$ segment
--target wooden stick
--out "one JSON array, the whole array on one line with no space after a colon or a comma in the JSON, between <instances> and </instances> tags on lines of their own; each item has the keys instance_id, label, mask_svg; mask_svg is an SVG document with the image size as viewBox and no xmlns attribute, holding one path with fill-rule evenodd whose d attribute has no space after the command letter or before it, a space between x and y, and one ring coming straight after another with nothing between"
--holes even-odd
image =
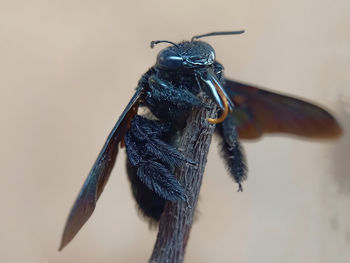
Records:
<instances>
[{"instance_id":1,"label":"wooden stick","mask_svg":"<svg viewBox=\"0 0 350 263\"><path fill-rule=\"evenodd\" d=\"M212 136L216 125L208 123L208 118L216 118L217 107L211 100L206 97L201 96L202 101L211 108L203 108L193 111L187 119L187 123L182 136L179 142L178 149L189 159L195 161L197 165L186 164L176 170L175 174L179 181L185 188L188 202L167 202L159 224L159 229L157 239L149 263L178 263L183 262L185 251L193 221L194 214L198 199L201 183L207 160L207 156L211 142Z\"/></svg>"}]
</instances>

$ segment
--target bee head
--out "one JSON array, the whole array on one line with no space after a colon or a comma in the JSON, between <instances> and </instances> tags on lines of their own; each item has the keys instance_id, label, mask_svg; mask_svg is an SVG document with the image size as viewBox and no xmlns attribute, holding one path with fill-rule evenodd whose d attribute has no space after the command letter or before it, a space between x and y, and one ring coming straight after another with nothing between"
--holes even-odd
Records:
<instances>
[{"instance_id":1,"label":"bee head","mask_svg":"<svg viewBox=\"0 0 350 263\"><path fill-rule=\"evenodd\" d=\"M157 57L156 65L155 66L160 69L173 71L175 70L188 69L192 69L200 67L204 67L209 66L213 64L215 60L215 52L213 48L208 44L204 42L198 41L186 41L166 48L160 51Z\"/></svg>"},{"instance_id":2,"label":"bee head","mask_svg":"<svg viewBox=\"0 0 350 263\"><path fill-rule=\"evenodd\" d=\"M170 41L163 40L153 41L151 43L151 49L155 45L159 43L169 43L172 45L160 51L158 55L155 67L164 70L174 71L179 70L187 70L210 66L214 63L215 59L215 52L213 48L207 43L202 41L197 41L197 39L208 36L240 34L245 31L231 31L229 32L216 32L202 35L194 36L190 41L186 41L176 44Z\"/></svg>"}]
</instances>

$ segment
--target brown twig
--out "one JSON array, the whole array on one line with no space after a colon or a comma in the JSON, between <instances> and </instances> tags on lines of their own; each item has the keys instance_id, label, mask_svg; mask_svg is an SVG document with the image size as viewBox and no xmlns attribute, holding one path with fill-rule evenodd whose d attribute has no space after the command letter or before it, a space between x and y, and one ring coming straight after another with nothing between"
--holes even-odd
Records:
<instances>
[{"instance_id":1,"label":"brown twig","mask_svg":"<svg viewBox=\"0 0 350 263\"><path fill-rule=\"evenodd\" d=\"M185 188L188 202L167 202L165 209L160 219L158 236L154 247L152 255L149 261L151 263L179 263L183 261L186 247L192 225L194 213L197 203L203 175L207 159L208 152L215 126L207 121L208 118L214 118L218 109L209 98L201 97L202 101L211 109L204 108L193 111L187 120L187 124L179 143L178 148L189 159L195 161L197 165L187 164L177 169L175 173L179 181Z\"/></svg>"}]
</instances>

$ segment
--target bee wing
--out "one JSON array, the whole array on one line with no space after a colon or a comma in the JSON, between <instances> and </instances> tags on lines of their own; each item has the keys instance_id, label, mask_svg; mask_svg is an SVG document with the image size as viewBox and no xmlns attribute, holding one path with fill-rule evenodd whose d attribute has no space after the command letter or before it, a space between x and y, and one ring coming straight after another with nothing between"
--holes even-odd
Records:
<instances>
[{"instance_id":1,"label":"bee wing","mask_svg":"<svg viewBox=\"0 0 350 263\"><path fill-rule=\"evenodd\" d=\"M137 107L140 102L142 91L139 87L134 95L125 109L109 135L88 176L84 183L74 204L70 212L68 219L66 223L59 250L62 250L74 237L93 213L97 201L102 192L114 165L118 151L118 145L121 141L129 125L131 120L136 113Z\"/></svg>"},{"instance_id":2,"label":"bee wing","mask_svg":"<svg viewBox=\"0 0 350 263\"><path fill-rule=\"evenodd\" d=\"M320 107L302 100L287 96L278 94L262 89L230 80L226 80L225 89L228 95L236 106L232 113L234 115L240 138L247 139L255 139L260 137L265 133L287 133L300 136L315 138L336 138L340 136L342 132L338 123L332 115Z\"/></svg>"}]
</instances>

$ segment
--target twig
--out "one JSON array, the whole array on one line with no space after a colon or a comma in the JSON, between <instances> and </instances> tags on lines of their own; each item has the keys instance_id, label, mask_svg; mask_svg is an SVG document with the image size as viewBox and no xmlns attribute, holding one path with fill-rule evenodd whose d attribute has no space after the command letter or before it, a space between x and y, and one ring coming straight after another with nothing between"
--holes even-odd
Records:
<instances>
[{"instance_id":1,"label":"twig","mask_svg":"<svg viewBox=\"0 0 350 263\"><path fill-rule=\"evenodd\" d=\"M188 159L195 161L197 165L187 164L177 169L175 173L179 181L185 188L188 202L167 202L165 209L160 219L158 236L154 247L152 255L149 261L151 263L178 263L183 262L186 247L192 225L194 214L198 199L200 188L205 167L207 160L207 156L215 126L207 121L208 118L214 118L218 109L209 98L201 97L202 101L211 109L205 108L193 111L187 120L187 124L179 143L178 147Z\"/></svg>"}]
</instances>

